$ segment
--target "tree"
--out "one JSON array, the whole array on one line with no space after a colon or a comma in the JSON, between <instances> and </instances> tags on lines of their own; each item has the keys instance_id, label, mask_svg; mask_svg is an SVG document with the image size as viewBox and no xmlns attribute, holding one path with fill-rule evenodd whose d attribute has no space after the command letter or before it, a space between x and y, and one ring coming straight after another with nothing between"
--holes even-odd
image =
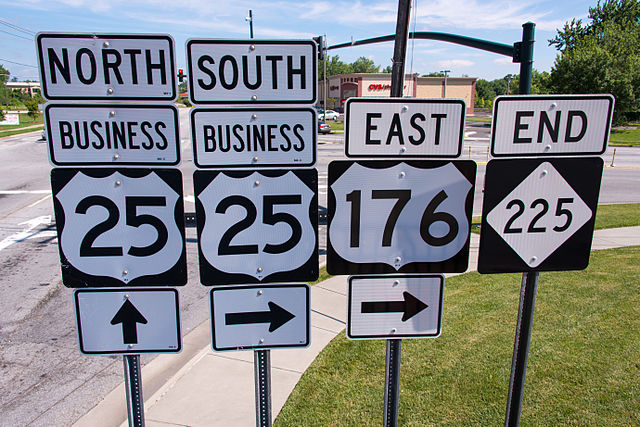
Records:
<instances>
[{"instance_id":1,"label":"tree","mask_svg":"<svg viewBox=\"0 0 640 427\"><path fill-rule=\"evenodd\" d=\"M360 57L355 61L350 65L352 65L353 73L378 73L380 69L380 66L375 65L374 61L369 59L365 57Z\"/></svg>"},{"instance_id":2,"label":"tree","mask_svg":"<svg viewBox=\"0 0 640 427\"><path fill-rule=\"evenodd\" d=\"M606 0L589 9L590 24L583 24L580 20L565 24L554 39L549 40L549 44L555 46L560 52L556 59L550 75L549 85L555 93L612 93L616 99L616 110L614 114L614 122L621 122L638 115L640 111L640 45L640 0Z\"/></svg>"}]
</instances>

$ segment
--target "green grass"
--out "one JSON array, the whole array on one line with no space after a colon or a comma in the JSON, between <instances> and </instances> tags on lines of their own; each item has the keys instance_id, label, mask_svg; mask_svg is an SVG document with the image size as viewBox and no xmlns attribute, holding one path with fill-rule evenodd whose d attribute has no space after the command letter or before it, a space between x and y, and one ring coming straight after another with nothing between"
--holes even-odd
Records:
<instances>
[{"instance_id":1,"label":"green grass","mask_svg":"<svg viewBox=\"0 0 640 427\"><path fill-rule=\"evenodd\" d=\"M640 144L640 126L635 129L613 129L610 134L609 144L635 146Z\"/></svg>"},{"instance_id":2,"label":"green grass","mask_svg":"<svg viewBox=\"0 0 640 427\"><path fill-rule=\"evenodd\" d=\"M324 266L320 268L319 272L319 276L318 280L308 283L312 286L323 281L328 279L333 276L327 273L326 266Z\"/></svg>"},{"instance_id":3,"label":"green grass","mask_svg":"<svg viewBox=\"0 0 640 427\"><path fill-rule=\"evenodd\" d=\"M596 215L595 230L610 228L636 226L640 225L640 204L613 204L611 205L598 205ZM478 234L480 233L481 225L481 217L477 216L472 218L472 224L471 231Z\"/></svg>"},{"instance_id":4,"label":"green grass","mask_svg":"<svg viewBox=\"0 0 640 427\"><path fill-rule=\"evenodd\" d=\"M466 121L469 122L479 122L490 123L492 122L492 118L471 117L466 117Z\"/></svg>"},{"instance_id":5,"label":"green grass","mask_svg":"<svg viewBox=\"0 0 640 427\"><path fill-rule=\"evenodd\" d=\"M592 252L590 266L583 272L561 272L540 274L521 420L523 425L640 425L640 254L640 246ZM517 274L484 275L470 273L447 279L443 309L443 331L439 339L403 340L400 395L399 425L408 426L442 425L473 426L501 425L504 419L521 277ZM276 420L276 426L376 426L382 424L385 353L385 341L348 341L342 332L325 348L302 377Z\"/></svg>"},{"instance_id":6,"label":"green grass","mask_svg":"<svg viewBox=\"0 0 640 427\"><path fill-rule=\"evenodd\" d=\"M344 131L344 122L333 121L329 120L324 122L328 124L331 126L331 131L333 132L340 131Z\"/></svg>"}]
</instances>

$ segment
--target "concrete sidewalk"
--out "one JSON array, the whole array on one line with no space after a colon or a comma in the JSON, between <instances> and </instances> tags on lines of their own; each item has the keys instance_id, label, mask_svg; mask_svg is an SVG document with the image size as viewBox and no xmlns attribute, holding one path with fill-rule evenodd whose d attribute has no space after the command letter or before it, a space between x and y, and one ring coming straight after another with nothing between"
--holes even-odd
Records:
<instances>
[{"instance_id":1,"label":"concrete sidewalk","mask_svg":"<svg viewBox=\"0 0 640 427\"><path fill-rule=\"evenodd\" d=\"M174 426L255 426L253 351L215 352L211 351L209 321L201 324L183 339L183 351L178 355L160 355L143 367L142 371L146 424L151 427ZM274 420L303 373L323 348L345 327L346 315L347 276L335 276L311 288L312 326L311 345L306 349L271 350L272 402ZM75 426L110 426L127 425L124 385L122 383L99 404L77 422ZM595 231L592 250L640 245L640 226ZM476 269L479 237L472 233L469 271Z\"/></svg>"}]
</instances>

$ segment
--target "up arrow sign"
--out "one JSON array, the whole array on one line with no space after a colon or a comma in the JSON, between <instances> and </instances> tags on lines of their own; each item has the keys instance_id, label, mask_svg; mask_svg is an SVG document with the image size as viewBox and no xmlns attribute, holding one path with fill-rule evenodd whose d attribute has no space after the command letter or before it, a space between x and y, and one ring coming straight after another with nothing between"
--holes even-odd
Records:
<instances>
[{"instance_id":1,"label":"up arrow sign","mask_svg":"<svg viewBox=\"0 0 640 427\"><path fill-rule=\"evenodd\" d=\"M268 303L269 311L246 312L232 313L227 313L225 316L225 325L232 325L249 324L260 323L270 323L269 332L273 332L286 323L295 317L295 316L275 303L271 301Z\"/></svg>"},{"instance_id":2,"label":"up arrow sign","mask_svg":"<svg viewBox=\"0 0 640 427\"><path fill-rule=\"evenodd\" d=\"M112 319L110 323L114 325L122 323L123 342L126 344L138 344L137 331L137 323L146 324L147 320L129 300L126 300Z\"/></svg>"},{"instance_id":3,"label":"up arrow sign","mask_svg":"<svg viewBox=\"0 0 640 427\"><path fill-rule=\"evenodd\" d=\"M429 306L418 299L408 292L404 291L403 294L404 301L386 301L366 302L362 302L361 307L361 313L384 313L401 312L403 313L402 320L403 322L411 318Z\"/></svg>"}]
</instances>

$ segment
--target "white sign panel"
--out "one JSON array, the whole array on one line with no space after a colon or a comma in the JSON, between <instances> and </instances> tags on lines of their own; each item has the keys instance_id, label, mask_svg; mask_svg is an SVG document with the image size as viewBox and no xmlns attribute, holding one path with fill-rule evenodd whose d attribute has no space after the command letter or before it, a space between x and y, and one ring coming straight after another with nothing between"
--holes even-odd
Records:
<instances>
[{"instance_id":1,"label":"white sign panel","mask_svg":"<svg viewBox=\"0 0 640 427\"><path fill-rule=\"evenodd\" d=\"M317 232L317 171L313 169L301 169L263 172L237 171L197 171L194 176L201 282L206 285L290 281L313 281L318 277Z\"/></svg>"},{"instance_id":2,"label":"white sign panel","mask_svg":"<svg viewBox=\"0 0 640 427\"><path fill-rule=\"evenodd\" d=\"M0 120L0 125L19 125L19 114L12 114L6 113L3 120L1 122Z\"/></svg>"},{"instance_id":3,"label":"white sign panel","mask_svg":"<svg viewBox=\"0 0 640 427\"><path fill-rule=\"evenodd\" d=\"M195 104L287 104L291 103L306 104L315 104L317 95L317 46L313 40L243 40L189 39L187 44L188 79L190 99Z\"/></svg>"},{"instance_id":4,"label":"white sign panel","mask_svg":"<svg viewBox=\"0 0 640 427\"><path fill-rule=\"evenodd\" d=\"M270 108L258 109L240 108L236 109L196 108L191 111L191 126L195 165L200 168L267 167L277 167L289 166L310 167L314 165L316 160L316 112L310 108Z\"/></svg>"},{"instance_id":5,"label":"white sign panel","mask_svg":"<svg viewBox=\"0 0 640 427\"><path fill-rule=\"evenodd\" d=\"M310 342L310 290L308 284L271 284L267 286L238 286L213 288L210 293L210 299L212 330L212 346L215 351L232 350L261 349L287 347L307 347Z\"/></svg>"},{"instance_id":6,"label":"white sign panel","mask_svg":"<svg viewBox=\"0 0 640 427\"><path fill-rule=\"evenodd\" d=\"M80 351L85 354L129 354L169 352L176 353L181 351L181 338L178 299L178 292L174 289L120 289L83 289L74 291L74 296Z\"/></svg>"},{"instance_id":7,"label":"white sign panel","mask_svg":"<svg viewBox=\"0 0 640 427\"><path fill-rule=\"evenodd\" d=\"M176 88L174 48L173 39L168 35L143 35L40 33L36 36L43 97L52 100L160 100L171 101L177 97Z\"/></svg>"},{"instance_id":8,"label":"white sign panel","mask_svg":"<svg viewBox=\"0 0 640 427\"><path fill-rule=\"evenodd\" d=\"M471 202L467 200L473 193L475 178L475 163L470 161L442 162L401 162L385 161L353 162L335 161L329 164L329 241L327 265L330 274L410 272L442 272L463 271L467 269L471 206Z\"/></svg>"},{"instance_id":9,"label":"white sign panel","mask_svg":"<svg viewBox=\"0 0 640 427\"><path fill-rule=\"evenodd\" d=\"M47 104L44 111L47 126L50 161L55 166L88 165L111 165L116 166L139 165L156 165L177 166L180 162L179 132L177 107L170 105L149 105L115 104L111 105L65 104Z\"/></svg>"},{"instance_id":10,"label":"white sign panel","mask_svg":"<svg viewBox=\"0 0 640 427\"><path fill-rule=\"evenodd\" d=\"M465 102L461 99L420 99L386 98L377 99L367 98L349 98L346 103L345 153L349 157L458 157L461 153L464 131L464 121L466 110Z\"/></svg>"},{"instance_id":11,"label":"white sign panel","mask_svg":"<svg viewBox=\"0 0 640 427\"><path fill-rule=\"evenodd\" d=\"M186 283L186 269L181 174L179 170L111 169L53 169L52 174L52 185L64 284L69 287L140 285L182 285Z\"/></svg>"},{"instance_id":12,"label":"white sign panel","mask_svg":"<svg viewBox=\"0 0 640 427\"><path fill-rule=\"evenodd\" d=\"M364 339L387 338L391 339L436 337L440 335L442 323L442 306L444 290L444 275L385 275L383 276L351 276L349 280L348 295L347 337L351 339Z\"/></svg>"},{"instance_id":13,"label":"white sign panel","mask_svg":"<svg viewBox=\"0 0 640 427\"><path fill-rule=\"evenodd\" d=\"M601 154L605 152L609 136L614 105L614 97L610 95L551 95L545 96L534 95L530 96L504 96L496 98L494 105L491 144L491 152L494 157L517 156L528 156L589 155Z\"/></svg>"}]
</instances>

